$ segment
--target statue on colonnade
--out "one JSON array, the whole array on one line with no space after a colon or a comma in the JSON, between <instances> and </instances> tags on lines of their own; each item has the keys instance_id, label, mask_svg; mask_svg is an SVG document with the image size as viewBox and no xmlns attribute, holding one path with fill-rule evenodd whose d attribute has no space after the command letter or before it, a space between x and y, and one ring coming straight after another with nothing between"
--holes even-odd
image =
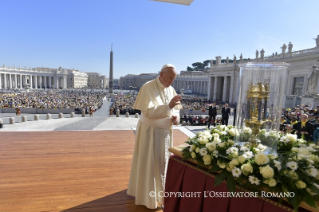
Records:
<instances>
[{"instance_id":1,"label":"statue on colonnade","mask_svg":"<svg viewBox=\"0 0 319 212\"><path fill-rule=\"evenodd\" d=\"M316 42L316 46L319 47L319 34L316 39L315 37L314 39Z\"/></svg>"},{"instance_id":2,"label":"statue on colonnade","mask_svg":"<svg viewBox=\"0 0 319 212\"><path fill-rule=\"evenodd\" d=\"M265 52L263 48L260 52L262 61L263 61L264 57L264 54Z\"/></svg>"},{"instance_id":3,"label":"statue on colonnade","mask_svg":"<svg viewBox=\"0 0 319 212\"><path fill-rule=\"evenodd\" d=\"M284 55L286 51L287 46L284 44L283 45L281 48L282 50L282 54Z\"/></svg>"},{"instance_id":4,"label":"statue on colonnade","mask_svg":"<svg viewBox=\"0 0 319 212\"><path fill-rule=\"evenodd\" d=\"M317 66L313 66L313 70L310 76L309 75L307 82L308 80L307 90L306 94L310 95L314 95L318 94L317 92L317 88L319 80L319 70Z\"/></svg>"},{"instance_id":5,"label":"statue on colonnade","mask_svg":"<svg viewBox=\"0 0 319 212\"><path fill-rule=\"evenodd\" d=\"M256 58L258 62L259 53L258 49L257 51L256 49Z\"/></svg>"},{"instance_id":6,"label":"statue on colonnade","mask_svg":"<svg viewBox=\"0 0 319 212\"><path fill-rule=\"evenodd\" d=\"M288 52L291 54L293 46L294 45L290 43L292 42L289 42L288 47Z\"/></svg>"},{"instance_id":7,"label":"statue on colonnade","mask_svg":"<svg viewBox=\"0 0 319 212\"><path fill-rule=\"evenodd\" d=\"M226 61L227 65L229 62L229 57L227 56Z\"/></svg>"}]
</instances>

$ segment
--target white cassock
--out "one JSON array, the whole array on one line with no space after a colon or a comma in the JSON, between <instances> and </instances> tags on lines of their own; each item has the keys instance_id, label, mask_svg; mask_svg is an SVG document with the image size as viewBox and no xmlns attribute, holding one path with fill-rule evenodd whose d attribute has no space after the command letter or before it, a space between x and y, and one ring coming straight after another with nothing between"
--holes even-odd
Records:
<instances>
[{"instance_id":1,"label":"white cassock","mask_svg":"<svg viewBox=\"0 0 319 212\"><path fill-rule=\"evenodd\" d=\"M141 110L141 116L137 126L135 144L130 176L127 194L135 197L135 205L144 205L148 208L153 209L157 208L156 200L161 205L163 205L163 193L165 186L165 182L166 172L169 156L168 148L173 146L172 127L172 115L178 116L179 121L179 110L181 109L181 105L177 105L171 111L168 106L168 105L172 98L177 95L173 87L164 88L157 76L157 78L144 84L140 90L134 105L135 109ZM152 197L149 195L151 191L155 191L156 197Z\"/></svg>"}]
</instances>

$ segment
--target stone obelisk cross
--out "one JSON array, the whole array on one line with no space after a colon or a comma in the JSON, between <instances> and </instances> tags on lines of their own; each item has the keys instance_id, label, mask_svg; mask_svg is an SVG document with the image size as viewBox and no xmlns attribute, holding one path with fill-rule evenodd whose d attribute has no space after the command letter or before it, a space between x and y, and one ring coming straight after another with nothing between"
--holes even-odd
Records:
<instances>
[{"instance_id":1,"label":"stone obelisk cross","mask_svg":"<svg viewBox=\"0 0 319 212\"><path fill-rule=\"evenodd\" d=\"M110 66L109 81L109 93L113 93L113 54L112 47L111 45L110 60Z\"/></svg>"}]
</instances>

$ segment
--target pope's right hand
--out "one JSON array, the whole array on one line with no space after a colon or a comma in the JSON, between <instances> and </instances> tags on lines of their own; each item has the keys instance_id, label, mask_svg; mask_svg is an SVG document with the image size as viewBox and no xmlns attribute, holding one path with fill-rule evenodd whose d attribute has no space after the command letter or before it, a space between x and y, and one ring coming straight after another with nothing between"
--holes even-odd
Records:
<instances>
[{"instance_id":1,"label":"pope's right hand","mask_svg":"<svg viewBox=\"0 0 319 212\"><path fill-rule=\"evenodd\" d=\"M180 95L176 95L176 96L172 98L169 104L169 108L171 109L175 107L176 105L180 105L181 104L180 101L182 99Z\"/></svg>"}]
</instances>

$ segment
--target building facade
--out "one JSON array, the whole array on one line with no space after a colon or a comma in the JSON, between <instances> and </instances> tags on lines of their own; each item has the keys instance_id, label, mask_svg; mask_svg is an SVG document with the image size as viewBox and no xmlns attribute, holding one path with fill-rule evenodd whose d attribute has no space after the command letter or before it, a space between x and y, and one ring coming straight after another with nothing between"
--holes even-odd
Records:
<instances>
[{"instance_id":1,"label":"building facade","mask_svg":"<svg viewBox=\"0 0 319 212\"><path fill-rule=\"evenodd\" d=\"M209 73L206 71L200 72L202 71L181 71L180 73L175 79L172 86L173 86L177 93L197 94L200 95L207 95L209 81L208 80Z\"/></svg>"},{"instance_id":2,"label":"building facade","mask_svg":"<svg viewBox=\"0 0 319 212\"><path fill-rule=\"evenodd\" d=\"M48 68L44 67L30 68L29 69L20 67L18 68L4 65L0 67L0 89L45 89L43 88L52 89L62 89L101 88L103 89L107 88L108 81L106 77L97 73L88 73L82 72L78 70L72 69L65 69L61 67L57 68Z\"/></svg>"},{"instance_id":3,"label":"building facade","mask_svg":"<svg viewBox=\"0 0 319 212\"><path fill-rule=\"evenodd\" d=\"M147 82L154 79L159 75L155 73L143 73L138 75L130 74L129 74L123 77L120 77L119 81L119 85L120 89L129 90L138 90Z\"/></svg>"},{"instance_id":4,"label":"building facade","mask_svg":"<svg viewBox=\"0 0 319 212\"><path fill-rule=\"evenodd\" d=\"M95 72L87 72L88 78L88 84L87 82L88 88L101 89L101 88L104 89L108 87L107 84L108 84L107 79L105 76Z\"/></svg>"},{"instance_id":5,"label":"building facade","mask_svg":"<svg viewBox=\"0 0 319 212\"><path fill-rule=\"evenodd\" d=\"M266 57L263 56L264 50L261 50L260 58L258 53L256 53L256 58L248 61L243 61L242 56L237 61L235 57L232 63L221 63L221 56L216 57L216 64L211 66L207 71L209 80L207 98L212 101L221 101L233 103L237 102L238 100L240 81L239 75L240 71L239 65L248 62L268 62L272 63L279 62L285 62L291 64L287 69L288 74L287 75L285 95L305 96L307 93L308 80L310 76L319 66L319 46L298 51L292 51L292 47L286 51L285 47L281 54L276 53ZM316 86L317 93L319 93L319 82Z\"/></svg>"}]
</instances>

